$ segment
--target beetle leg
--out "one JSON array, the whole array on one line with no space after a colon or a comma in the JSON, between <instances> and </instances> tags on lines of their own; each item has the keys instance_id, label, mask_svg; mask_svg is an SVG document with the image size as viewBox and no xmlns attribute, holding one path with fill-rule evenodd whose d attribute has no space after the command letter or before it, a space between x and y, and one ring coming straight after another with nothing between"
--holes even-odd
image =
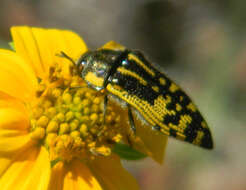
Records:
<instances>
[{"instance_id":1,"label":"beetle leg","mask_svg":"<svg viewBox=\"0 0 246 190\"><path fill-rule=\"evenodd\" d=\"M131 139L130 135L127 135L127 139L128 145L132 148L133 147L133 143Z\"/></svg>"},{"instance_id":2,"label":"beetle leg","mask_svg":"<svg viewBox=\"0 0 246 190\"><path fill-rule=\"evenodd\" d=\"M128 117L131 129L134 134L135 136L136 134L136 128L134 122L134 118L133 117L131 108L129 104L127 104L128 108Z\"/></svg>"},{"instance_id":3,"label":"beetle leg","mask_svg":"<svg viewBox=\"0 0 246 190\"><path fill-rule=\"evenodd\" d=\"M103 112L104 122L104 124L106 120L105 116L106 118L107 106L108 102L108 98L106 94L104 97L104 107Z\"/></svg>"}]
</instances>

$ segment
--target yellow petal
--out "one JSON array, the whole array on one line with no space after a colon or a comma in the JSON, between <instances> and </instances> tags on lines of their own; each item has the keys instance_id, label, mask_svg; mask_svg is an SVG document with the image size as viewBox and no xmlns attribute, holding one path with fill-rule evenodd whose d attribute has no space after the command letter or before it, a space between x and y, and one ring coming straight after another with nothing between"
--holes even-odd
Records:
<instances>
[{"instance_id":1,"label":"yellow petal","mask_svg":"<svg viewBox=\"0 0 246 190\"><path fill-rule=\"evenodd\" d=\"M83 40L76 34L70 31L62 30L51 29L33 28L25 26L20 27L12 27L11 32L17 53L23 56L33 68L37 76L44 79L48 75L49 66L60 60L57 55L62 51L72 58L76 59L83 53L88 50Z\"/></svg>"},{"instance_id":2,"label":"yellow petal","mask_svg":"<svg viewBox=\"0 0 246 190\"><path fill-rule=\"evenodd\" d=\"M87 190L102 190L101 186L96 179L92 174L88 167L83 164L79 161L78 160L74 160L71 164L70 169L71 170L67 172L65 176L64 183L64 190L69 190L73 189L71 188L72 186L74 190L80 189Z\"/></svg>"},{"instance_id":3,"label":"yellow petal","mask_svg":"<svg viewBox=\"0 0 246 190\"><path fill-rule=\"evenodd\" d=\"M29 134L23 134L21 131L17 130L7 130L1 129L0 132L0 155L10 153L8 152L13 152L17 151L21 148L28 145L28 144L32 143L32 141Z\"/></svg>"},{"instance_id":4,"label":"yellow petal","mask_svg":"<svg viewBox=\"0 0 246 190\"><path fill-rule=\"evenodd\" d=\"M75 33L71 31L65 30L60 34L62 34L62 38L63 38L67 47L68 52L64 52L66 53L72 58L76 59L80 57L81 55L87 51L88 51L88 49L85 43L82 38Z\"/></svg>"},{"instance_id":5,"label":"yellow petal","mask_svg":"<svg viewBox=\"0 0 246 190\"><path fill-rule=\"evenodd\" d=\"M87 167L81 162L77 160L75 160L67 164L64 164L60 162L56 164L52 170L52 176L50 182L49 190L77 190L81 189L86 190L102 190L101 186L95 178Z\"/></svg>"},{"instance_id":6,"label":"yellow petal","mask_svg":"<svg viewBox=\"0 0 246 190\"><path fill-rule=\"evenodd\" d=\"M65 167L64 169L64 164L63 162L59 162L52 168L51 172L51 176L48 190L63 190L64 178L66 171Z\"/></svg>"},{"instance_id":7,"label":"yellow petal","mask_svg":"<svg viewBox=\"0 0 246 190\"><path fill-rule=\"evenodd\" d=\"M39 190L43 190L47 189L49 182L51 169L50 168L50 163L48 151L43 147L41 147L40 151L35 161L35 163L33 163L31 170L30 169L27 173L27 176L24 181L22 185L20 186L22 190L28 190L32 189Z\"/></svg>"},{"instance_id":8,"label":"yellow petal","mask_svg":"<svg viewBox=\"0 0 246 190\"><path fill-rule=\"evenodd\" d=\"M0 179L0 189L3 190L28 190L32 189L39 190L46 190L49 182L50 172L50 164L49 162L48 153L45 148L38 148L34 146L34 147L31 148L22 153L11 165L2 176Z\"/></svg>"},{"instance_id":9,"label":"yellow petal","mask_svg":"<svg viewBox=\"0 0 246 190\"><path fill-rule=\"evenodd\" d=\"M36 78L34 73L33 71L26 63L22 58L12 51L0 49L0 91L1 91L12 96L17 98L23 101L28 101L34 97L35 91L37 84Z\"/></svg>"},{"instance_id":10,"label":"yellow petal","mask_svg":"<svg viewBox=\"0 0 246 190\"><path fill-rule=\"evenodd\" d=\"M42 65L41 60L40 53L38 47L37 42L34 35L33 34L31 28L27 27L12 27L11 30L11 32L15 48L17 53L21 55L33 69L35 72L37 76L42 77L39 75L43 75L44 73L44 65Z\"/></svg>"},{"instance_id":11,"label":"yellow petal","mask_svg":"<svg viewBox=\"0 0 246 190\"><path fill-rule=\"evenodd\" d=\"M134 146L134 147L140 151L145 149L146 153L150 156L157 162L161 164L162 164L164 157L167 143L168 137L162 134L157 131L152 130L151 126L142 122L139 120L135 119L136 128L137 132L137 136L140 137L140 138L142 142L138 142L137 140Z\"/></svg>"},{"instance_id":12,"label":"yellow petal","mask_svg":"<svg viewBox=\"0 0 246 190\"><path fill-rule=\"evenodd\" d=\"M5 152L1 152L0 155L0 176L2 175L11 164L13 161L20 157L20 155L22 155L25 150L28 150L32 145L32 143L27 143L29 144L22 143L23 147L19 146L19 149L16 149L15 147L15 151ZM20 131L16 132L16 130L11 130L12 133L9 134L14 135L16 135L14 134L19 132ZM4 132L5 134L7 133L5 132ZM3 131L5 130L0 130Z\"/></svg>"},{"instance_id":13,"label":"yellow petal","mask_svg":"<svg viewBox=\"0 0 246 190\"><path fill-rule=\"evenodd\" d=\"M14 152L14 153L7 155L9 156L4 156L0 157L0 178L1 176L11 164L14 158L16 158L17 154L19 157L19 152Z\"/></svg>"},{"instance_id":14,"label":"yellow petal","mask_svg":"<svg viewBox=\"0 0 246 190\"><path fill-rule=\"evenodd\" d=\"M114 156L108 157L96 157L89 165L93 173L97 178L103 186L105 190L135 190L139 189L139 187L136 181L122 166L120 160L118 156L112 155Z\"/></svg>"},{"instance_id":15,"label":"yellow petal","mask_svg":"<svg viewBox=\"0 0 246 190\"><path fill-rule=\"evenodd\" d=\"M19 154L23 152L23 149L28 148L31 144L30 138L27 134L28 123L27 118L26 112L24 109L24 105L19 101L3 93L0 93L0 147L1 145L0 152L0 177L3 172L7 169L12 162Z\"/></svg>"},{"instance_id":16,"label":"yellow petal","mask_svg":"<svg viewBox=\"0 0 246 190\"><path fill-rule=\"evenodd\" d=\"M132 140L132 144L134 148L143 153L146 154L151 157L156 161L161 164L163 161L165 151L167 142L167 136L161 134L157 131L152 130L151 126L145 122L142 121L142 118L137 115L133 112L135 127L136 125L136 139ZM126 128L126 133L125 142L128 143L129 138L131 133L132 133L129 125L128 118L128 109L121 106L115 101L111 101L110 100L109 105L113 107L115 112L123 118L121 121L122 128Z\"/></svg>"},{"instance_id":17,"label":"yellow petal","mask_svg":"<svg viewBox=\"0 0 246 190\"><path fill-rule=\"evenodd\" d=\"M24 109L20 109L21 105L18 105L18 102L9 100L9 101L6 100L4 101L0 99L0 129L16 129L26 131L29 127L28 117L26 112ZM15 105L11 105L14 103L16 103Z\"/></svg>"},{"instance_id":18,"label":"yellow petal","mask_svg":"<svg viewBox=\"0 0 246 190\"><path fill-rule=\"evenodd\" d=\"M123 50L127 49L123 46L114 41L110 41L104 45L100 48L98 49L103 49L118 50Z\"/></svg>"},{"instance_id":19,"label":"yellow petal","mask_svg":"<svg viewBox=\"0 0 246 190\"><path fill-rule=\"evenodd\" d=\"M22 113L23 117L27 117L25 118L28 119L28 114L25 103L15 98L10 96L11 95L7 95L7 94L0 91L0 109L2 109L11 108L17 110Z\"/></svg>"}]
</instances>

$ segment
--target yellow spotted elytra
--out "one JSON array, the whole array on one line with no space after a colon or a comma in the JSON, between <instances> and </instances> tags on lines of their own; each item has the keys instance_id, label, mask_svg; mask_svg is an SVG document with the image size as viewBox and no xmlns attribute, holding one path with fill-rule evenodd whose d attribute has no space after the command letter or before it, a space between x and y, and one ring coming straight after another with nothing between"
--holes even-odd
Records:
<instances>
[{"instance_id":1,"label":"yellow spotted elytra","mask_svg":"<svg viewBox=\"0 0 246 190\"><path fill-rule=\"evenodd\" d=\"M164 74L154 68L152 64L144 57L142 53L136 50L130 50L112 41L108 43L100 49L93 51L89 51L83 54L76 64L80 75L87 82L89 86L98 91L102 90L106 90L105 103L105 109L106 111L107 99L107 93L125 102L128 107L128 114L130 125L133 131L136 132L131 108L135 108L146 121L153 130L157 130L166 135L174 137L177 139L191 143L207 149L213 149L213 143L211 133L205 121L195 105L182 89L178 86Z\"/></svg>"}]
</instances>

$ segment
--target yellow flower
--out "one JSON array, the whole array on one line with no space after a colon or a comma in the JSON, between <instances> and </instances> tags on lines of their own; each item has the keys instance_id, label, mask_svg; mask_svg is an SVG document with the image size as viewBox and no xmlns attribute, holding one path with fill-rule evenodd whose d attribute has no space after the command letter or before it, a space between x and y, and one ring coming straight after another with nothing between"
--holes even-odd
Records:
<instances>
[{"instance_id":1,"label":"yellow flower","mask_svg":"<svg viewBox=\"0 0 246 190\"><path fill-rule=\"evenodd\" d=\"M32 189L39 190L54 190L105 189L112 190L139 189L135 179L122 167L119 156L113 152L114 143L123 142L128 143L129 129L126 110L119 107L113 102L109 103L104 122L103 107L103 100L104 94L90 89L76 72L73 63L65 58L57 55L62 51L76 61L88 49L81 38L71 31L63 30L22 27L13 27L11 30L15 51L0 49L0 190L28 190ZM155 133L141 122L136 120L138 137L130 137L134 148L150 156L159 163L162 161L167 138ZM102 47L106 48L113 48L118 44L110 43Z\"/></svg>"}]
</instances>

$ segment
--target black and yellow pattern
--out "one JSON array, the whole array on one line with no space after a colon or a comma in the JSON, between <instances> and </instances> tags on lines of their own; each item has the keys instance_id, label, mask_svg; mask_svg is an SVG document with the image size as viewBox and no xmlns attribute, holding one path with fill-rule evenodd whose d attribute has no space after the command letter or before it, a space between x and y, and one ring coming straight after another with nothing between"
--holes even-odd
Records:
<instances>
[{"instance_id":1,"label":"black and yellow pattern","mask_svg":"<svg viewBox=\"0 0 246 190\"><path fill-rule=\"evenodd\" d=\"M138 111L151 126L155 130L157 130L166 135L175 137L175 138L195 144L205 148L212 149L213 145L211 134L205 121L189 97L173 82L165 75L154 68L139 51L125 50L110 50L105 48L87 53L81 60L83 66L82 73L82 77L94 88L98 90L106 88L108 93L111 93L127 103Z\"/></svg>"}]
</instances>

